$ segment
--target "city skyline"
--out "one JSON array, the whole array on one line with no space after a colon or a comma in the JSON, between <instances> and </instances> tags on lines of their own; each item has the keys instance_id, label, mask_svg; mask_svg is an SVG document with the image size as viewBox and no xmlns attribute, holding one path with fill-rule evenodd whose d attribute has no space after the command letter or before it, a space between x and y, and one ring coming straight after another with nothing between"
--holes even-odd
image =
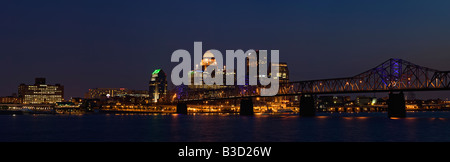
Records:
<instances>
[{"instance_id":1,"label":"city skyline","mask_svg":"<svg viewBox=\"0 0 450 162\"><path fill-rule=\"evenodd\" d=\"M363 69L368 69L389 58L400 58L428 67L441 70L450 69L448 62L450 58L448 45L450 36L448 29L450 25L446 20L450 17L450 13L445 6L450 2L390 1L365 2L355 1L340 3L333 1L293 2L284 2L256 1L249 1L236 3L212 2L192 3L181 1L175 3L163 2L148 2L90 1L63 2L5 1L0 4L1 11L9 14L1 14L0 18L5 22L0 26L2 37L0 41L1 52L0 65L8 79L0 80L0 96L7 96L17 92L17 86L21 83L31 83L33 77L44 77L53 83L59 83L65 86L66 97L82 97L89 88L118 87L142 90L146 90L153 70L159 68L169 71L176 65L170 62L170 56L176 49L187 49L192 52L192 42L197 41L204 41L204 49L267 49L280 49L280 61L289 63L292 81L329 78L355 75ZM417 97L443 98L449 96L449 92L418 93Z\"/></svg>"},{"instance_id":2,"label":"city skyline","mask_svg":"<svg viewBox=\"0 0 450 162\"><path fill-rule=\"evenodd\" d=\"M64 92L62 99L68 101L69 101L73 98L84 98L89 99L93 97L87 97L91 95L92 90L107 90L112 92L102 92L103 95L115 93L111 91L119 90L124 92L128 91L132 91L136 92L141 91L148 91L147 95L157 91L153 90L155 85L155 78L160 74L165 77L161 80L157 80L163 85L159 85L165 87L160 93L163 93L165 96L166 91L170 91L174 90L177 91L176 87L172 84L169 88L167 85L166 75L162 69L155 69L152 73L149 86L150 86L150 90L135 89L131 89L123 87L100 87L90 88L85 91L82 96L66 96L64 99ZM415 100L415 99L422 100L427 100L438 99L448 101L449 98L442 94L447 91L441 91L423 92L415 90L415 91L406 92L406 99L410 99ZM376 98L383 98L388 96L387 92L365 92L361 93L356 93L345 95L349 97L356 98L362 96L370 96ZM287 67L287 63L279 63L286 67L282 71L280 76L285 75L280 79L282 83L289 83L288 80L282 78L289 78L289 72L286 73ZM18 87L17 91L2 97L15 97L18 93L20 98L22 92L21 87L26 85L23 81ZM34 85L42 84L46 85L46 78L36 77ZM346 96L337 92L337 93L321 94L317 94L320 96L327 96L330 94L333 96ZM445 96L443 97L432 97L427 94L434 94L437 96ZM343 77L337 78L325 78L325 80L330 79L339 79ZM423 94L425 93L427 97L421 97L420 93ZM150 95L150 97L155 97L160 95L155 93L154 96ZM193 89L200 88L191 85ZM188 73L192 74L191 73L196 70L192 70ZM60 86L60 83L56 83L57 86ZM193 80L193 75L189 77ZM202 58L207 60L209 58ZM98 94L97 98L101 96ZM392 60L398 60L396 59L389 59ZM419 64L414 66L420 66ZM115 95L111 95L112 98ZM400 61L405 61L404 59ZM426 66L422 68L427 68ZM104 97L109 97L108 95ZM156 100L153 99L155 103ZM209 86L203 85L207 87ZM414 98L407 98L412 97Z\"/></svg>"},{"instance_id":3,"label":"city skyline","mask_svg":"<svg viewBox=\"0 0 450 162\"><path fill-rule=\"evenodd\" d=\"M407 149L386 146L386 142L450 142L450 0L378 0L374 1L348 0L244 0L213 1L209 0L161 0L139 1L109 0L40 0L2 0L0 4L0 68L2 72L0 82L0 142L64 142L56 151L18 146L26 150L6 149L16 153L35 154L39 157L68 154L109 157L96 152L118 152L117 157L148 155L153 159L195 160L199 159L250 160L276 160L280 157L291 159L306 159L312 151L322 155L334 154L345 155L374 155L383 152L384 157L400 156L401 152L434 152L438 149L405 146ZM107 145L83 151L65 142L93 142L97 144L119 142L129 143L144 142L151 149L124 149ZM383 142L385 149L370 145L356 149L340 149L342 142ZM328 149L312 149L304 143L326 142L336 146Z\"/></svg>"}]
</instances>

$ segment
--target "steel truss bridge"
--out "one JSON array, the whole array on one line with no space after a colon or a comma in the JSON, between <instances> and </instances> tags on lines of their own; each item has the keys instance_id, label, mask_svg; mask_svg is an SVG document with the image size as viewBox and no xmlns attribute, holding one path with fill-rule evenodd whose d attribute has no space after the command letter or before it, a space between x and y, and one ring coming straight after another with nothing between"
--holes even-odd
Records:
<instances>
[{"instance_id":1,"label":"steel truss bridge","mask_svg":"<svg viewBox=\"0 0 450 162\"><path fill-rule=\"evenodd\" d=\"M275 96L283 96L309 94L328 94L351 93L387 92L398 91L423 91L446 90L450 90L450 71L441 71L414 64L410 62L400 59L390 59L373 68L357 75L350 77L317 80L297 81L285 83L280 83L278 94ZM177 89L177 97L178 101L190 101L228 99L257 97L261 97L259 90L262 86L228 86L224 88L216 89L202 90L196 89L192 90L185 87L179 86Z\"/></svg>"}]
</instances>

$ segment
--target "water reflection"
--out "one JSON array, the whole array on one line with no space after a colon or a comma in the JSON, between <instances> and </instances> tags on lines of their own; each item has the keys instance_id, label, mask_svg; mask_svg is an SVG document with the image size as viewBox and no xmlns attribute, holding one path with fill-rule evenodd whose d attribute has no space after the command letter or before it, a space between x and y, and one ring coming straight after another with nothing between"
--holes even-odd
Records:
<instances>
[{"instance_id":1,"label":"water reflection","mask_svg":"<svg viewBox=\"0 0 450 162\"><path fill-rule=\"evenodd\" d=\"M351 114L341 113L317 113L317 117L300 117L296 114L263 114L259 113L252 116L241 116L235 113L198 113L186 115L170 114L154 114L150 113L138 114L123 113L119 114L79 115L38 115L0 116L0 129L5 133L0 134L0 141L143 141L156 142L160 141L175 142L200 142L204 141L225 142L274 142L278 141L287 142L306 142L310 141L317 142L325 141L330 142L375 141L450 141L450 126L447 121L450 117L450 112L414 112L408 113L406 118L388 118L386 113L380 112L376 113L355 113Z\"/></svg>"}]
</instances>

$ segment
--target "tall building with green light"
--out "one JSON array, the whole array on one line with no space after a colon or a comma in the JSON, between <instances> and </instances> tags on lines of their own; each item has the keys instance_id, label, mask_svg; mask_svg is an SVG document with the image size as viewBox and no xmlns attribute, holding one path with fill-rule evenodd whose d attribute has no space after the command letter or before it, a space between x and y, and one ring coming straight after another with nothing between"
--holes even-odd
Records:
<instances>
[{"instance_id":1,"label":"tall building with green light","mask_svg":"<svg viewBox=\"0 0 450 162\"><path fill-rule=\"evenodd\" d=\"M161 99L164 99L167 93L167 82L166 75L163 70L159 69L157 69L152 72L152 76L150 81L149 84L149 94L152 102L156 103L157 102Z\"/></svg>"}]
</instances>

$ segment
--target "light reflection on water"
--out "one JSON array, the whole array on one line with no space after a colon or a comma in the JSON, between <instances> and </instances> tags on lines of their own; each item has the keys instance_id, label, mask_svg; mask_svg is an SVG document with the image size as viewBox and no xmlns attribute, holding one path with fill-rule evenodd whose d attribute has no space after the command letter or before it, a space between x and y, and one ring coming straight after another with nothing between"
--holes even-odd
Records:
<instances>
[{"instance_id":1,"label":"light reflection on water","mask_svg":"<svg viewBox=\"0 0 450 162\"><path fill-rule=\"evenodd\" d=\"M240 116L236 114L203 114L199 113L187 115L169 114L101 114L79 115L26 115L10 116L6 115L0 116L0 141L141 141L198 142L204 141L217 142L275 142L279 141L286 142L324 141L331 142L353 142L366 141L370 142L387 141L450 141L450 126L448 122L450 118L450 112L408 112L407 118L387 118L387 114L382 112L375 113L317 113L317 117L300 117L296 114L256 114L252 116Z\"/></svg>"}]
</instances>

